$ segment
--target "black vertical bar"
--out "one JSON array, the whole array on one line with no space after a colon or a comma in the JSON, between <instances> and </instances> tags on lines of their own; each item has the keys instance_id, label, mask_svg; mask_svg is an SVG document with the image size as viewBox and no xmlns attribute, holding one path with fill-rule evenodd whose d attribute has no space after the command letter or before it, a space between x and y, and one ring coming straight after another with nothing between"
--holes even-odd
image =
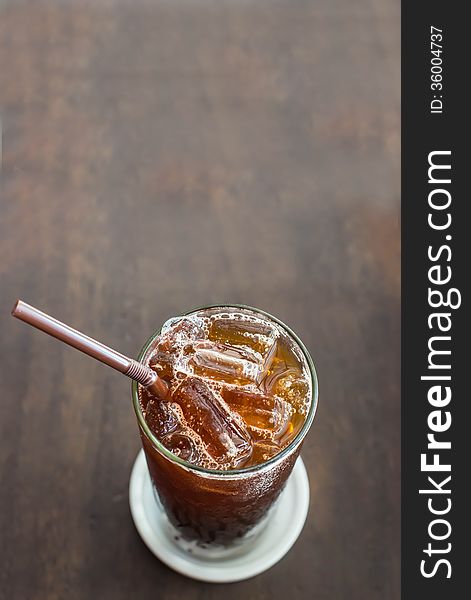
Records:
<instances>
[{"instance_id":1,"label":"black vertical bar","mask_svg":"<svg viewBox=\"0 0 471 600\"><path fill-rule=\"evenodd\" d=\"M468 349L468 337L471 333L468 316L470 267L466 268L471 255L470 211L471 197L466 185L471 169L467 164L470 154L466 141L470 129L466 93L470 70L465 49L469 34L469 25L464 14L466 3L430 1L402 2L402 482L402 598L427 600L471 597L466 581L470 551L467 536L471 528L468 512L471 507L467 477L471 460L471 423L469 407L471 403L467 374L471 372L471 354ZM461 296L461 306L454 308L429 306L429 290L440 290L445 298L452 289L451 297L454 305ZM441 385L441 394L448 385L452 395L448 406L434 407L429 400L429 388ZM431 347L452 351L449 355L436 355L433 362L450 368L429 369L429 341L434 336L449 336L450 340L434 340ZM440 464L450 464L450 472L421 471L421 454L426 454L429 464L438 453ZM451 165L451 170L433 170L431 183L428 176L429 156L433 151L450 152L433 157L436 163ZM430 449L428 434L434 434L434 439L451 442L451 449ZM449 193L451 197L450 207L442 210L429 206L429 195L432 191L432 204L446 204ZM452 420L450 428L439 433L430 428L446 424L448 411ZM450 331L440 331L435 313L448 314L439 321L443 327L451 322ZM428 222L429 215L435 225L446 224L449 212L451 220L449 227L435 230ZM437 491L437 485L451 493L419 493L419 489ZM450 282L437 284L430 281L430 276L442 280L451 273ZM451 376L451 381L423 379L421 377ZM431 510L443 511L449 507L449 511L441 515L432 514ZM438 183L433 181L449 179L451 183ZM438 303L439 295L435 294L432 301ZM430 414L439 409L440 416ZM452 479L441 485L450 474ZM441 32L441 37L430 37Z\"/></svg>"}]
</instances>

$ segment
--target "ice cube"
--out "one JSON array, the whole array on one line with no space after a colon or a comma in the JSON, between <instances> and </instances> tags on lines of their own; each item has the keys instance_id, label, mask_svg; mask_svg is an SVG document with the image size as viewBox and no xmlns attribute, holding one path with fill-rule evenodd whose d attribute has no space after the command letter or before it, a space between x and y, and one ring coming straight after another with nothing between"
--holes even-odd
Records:
<instances>
[{"instance_id":1,"label":"ice cube","mask_svg":"<svg viewBox=\"0 0 471 600\"><path fill-rule=\"evenodd\" d=\"M161 335L169 338L178 343L185 340L195 340L204 337L204 330L203 326L204 324L201 318L194 316L189 317L174 317L165 322L163 326L162 325Z\"/></svg>"},{"instance_id":2,"label":"ice cube","mask_svg":"<svg viewBox=\"0 0 471 600\"><path fill-rule=\"evenodd\" d=\"M306 408L308 404L309 392L309 387L307 379L300 369L293 368L289 368L276 374L272 377L268 377L266 383L266 389L270 394L274 394L285 400L299 412L303 412Z\"/></svg>"},{"instance_id":3,"label":"ice cube","mask_svg":"<svg viewBox=\"0 0 471 600\"><path fill-rule=\"evenodd\" d=\"M184 350L185 354L190 355L189 362L195 374L202 376L229 383L241 385L256 381L260 377L262 366L259 355L248 349L232 347L225 344L219 344L208 341L201 341L187 346Z\"/></svg>"},{"instance_id":4,"label":"ice cube","mask_svg":"<svg viewBox=\"0 0 471 600\"><path fill-rule=\"evenodd\" d=\"M225 388L221 393L224 400L232 410L234 410L242 417L246 424L250 429L254 438L278 438L286 431L293 411L290 405L282 399L275 396L254 392L250 392L243 389L233 389Z\"/></svg>"},{"instance_id":5,"label":"ice cube","mask_svg":"<svg viewBox=\"0 0 471 600\"><path fill-rule=\"evenodd\" d=\"M145 411L145 419L151 430L161 442L164 436L174 431L179 427L179 423L177 415L172 407L170 403L152 397L148 402Z\"/></svg>"},{"instance_id":6,"label":"ice cube","mask_svg":"<svg viewBox=\"0 0 471 600\"><path fill-rule=\"evenodd\" d=\"M174 377L175 362L180 351L184 344L203 336L204 332L201 319L197 317L188 318L184 317L177 317L169 320L165 323L154 350L149 361L149 365L157 372L159 376L169 381Z\"/></svg>"},{"instance_id":7,"label":"ice cube","mask_svg":"<svg viewBox=\"0 0 471 600\"><path fill-rule=\"evenodd\" d=\"M169 320L165 323L159 336L155 354L158 352L161 355L173 355L179 352L179 351L186 342L204 337L204 331L200 319L196 317L192 318L181 317L177 317Z\"/></svg>"},{"instance_id":8,"label":"ice cube","mask_svg":"<svg viewBox=\"0 0 471 600\"><path fill-rule=\"evenodd\" d=\"M149 362L149 366L154 370L155 370L160 377L169 381L172 379L174 372L174 359L171 353L165 352L163 351L161 346L159 344L151 357Z\"/></svg>"},{"instance_id":9,"label":"ice cube","mask_svg":"<svg viewBox=\"0 0 471 600\"><path fill-rule=\"evenodd\" d=\"M279 453L282 448L280 445L275 442L266 440L258 440L254 445L251 460L252 464L260 464L265 462L274 456Z\"/></svg>"},{"instance_id":10,"label":"ice cube","mask_svg":"<svg viewBox=\"0 0 471 600\"><path fill-rule=\"evenodd\" d=\"M277 337L277 330L270 324L265 322L244 320L246 319L213 316L211 319L208 335L209 340L237 346L246 346L257 352L265 359L272 349Z\"/></svg>"},{"instance_id":11,"label":"ice cube","mask_svg":"<svg viewBox=\"0 0 471 600\"><path fill-rule=\"evenodd\" d=\"M251 450L251 437L243 423L239 423L224 407L210 387L200 380L194 377L188 377L174 390L172 398L181 408L188 427L200 436L208 452L214 459L223 463L230 461L234 465L240 463L250 456Z\"/></svg>"},{"instance_id":12,"label":"ice cube","mask_svg":"<svg viewBox=\"0 0 471 600\"><path fill-rule=\"evenodd\" d=\"M196 463L200 462L201 456L195 441L191 437L180 432L175 432L167 434L162 440L163 445L175 455L191 463Z\"/></svg>"}]
</instances>

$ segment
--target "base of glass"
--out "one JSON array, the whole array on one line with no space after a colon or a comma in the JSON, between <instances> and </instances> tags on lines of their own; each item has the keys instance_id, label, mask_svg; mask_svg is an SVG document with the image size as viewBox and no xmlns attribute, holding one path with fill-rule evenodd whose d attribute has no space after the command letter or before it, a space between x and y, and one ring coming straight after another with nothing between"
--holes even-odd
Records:
<instances>
[{"instance_id":1,"label":"base of glass","mask_svg":"<svg viewBox=\"0 0 471 600\"><path fill-rule=\"evenodd\" d=\"M287 553L298 537L306 520L309 504L309 483L303 460L299 457L281 495L264 520L260 523L241 540L227 548L215 548L184 540L168 519L154 491L148 470L143 449L136 458L131 474L129 492L130 507L133 520L141 537L151 551L164 563L175 571L192 578L209 582L232 582L247 579L267 570L275 564Z\"/></svg>"}]
</instances>

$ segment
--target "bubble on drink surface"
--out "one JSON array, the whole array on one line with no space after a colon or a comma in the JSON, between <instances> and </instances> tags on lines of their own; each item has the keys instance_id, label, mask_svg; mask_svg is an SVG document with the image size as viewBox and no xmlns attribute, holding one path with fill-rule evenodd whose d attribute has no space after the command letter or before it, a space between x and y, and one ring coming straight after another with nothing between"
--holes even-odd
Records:
<instances>
[{"instance_id":1,"label":"bubble on drink surface","mask_svg":"<svg viewBox=\"0 0 471 600\"><path fill-rule=\"evenodd\" d=\"M287 402L277 396L269 395L243 389L226 388L222 390L222 397L229 407L240 415L250 430L253 439L275 439L284 434L288 426L293 410L292 406Z\"/></svg>"},{"instance_id":2,"label":"bubble on drink surface","mask_svg":"<svg viewBox=\"0 0 471 600\"><path fill-rule=\"evenodd\" d=\"M203 381L195 377L186 377L173 392L172 400L180 406L187 426L200 437L209 455L220 464L228 463L236 465L244 461L251 455L251 437L243 423L235 419L218 398L215 392Z\"/></svg>"}]
</instances>

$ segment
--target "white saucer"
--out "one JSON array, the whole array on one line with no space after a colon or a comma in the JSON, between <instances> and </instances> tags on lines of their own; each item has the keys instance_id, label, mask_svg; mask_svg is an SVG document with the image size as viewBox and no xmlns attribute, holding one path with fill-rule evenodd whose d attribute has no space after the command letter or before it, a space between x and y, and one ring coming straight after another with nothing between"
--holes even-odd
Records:
<instances>
[{"instance_id":1,"label":"white saucer","mask_svg":"<svg viewBox=\"0 0 471 600\"><path fill-rule=\"evenodd\" d=\"M250 578L267 570L280 560L290 549L298 537L305 523L309 505L309 484L307 474L302 459L298 458L292 473L285 488L273 509L269 514L266 524L255 538L234 553L222 554L215 558L194 555L191 550L186 551L176 544L173 529L154 493L143 450L141 450L136 458L131 474L129 492L130 507L134 523L141 537L150 550L164 563L172 569L188 577L209 582L234 582Z\"/></svg>"}]
</instances>

